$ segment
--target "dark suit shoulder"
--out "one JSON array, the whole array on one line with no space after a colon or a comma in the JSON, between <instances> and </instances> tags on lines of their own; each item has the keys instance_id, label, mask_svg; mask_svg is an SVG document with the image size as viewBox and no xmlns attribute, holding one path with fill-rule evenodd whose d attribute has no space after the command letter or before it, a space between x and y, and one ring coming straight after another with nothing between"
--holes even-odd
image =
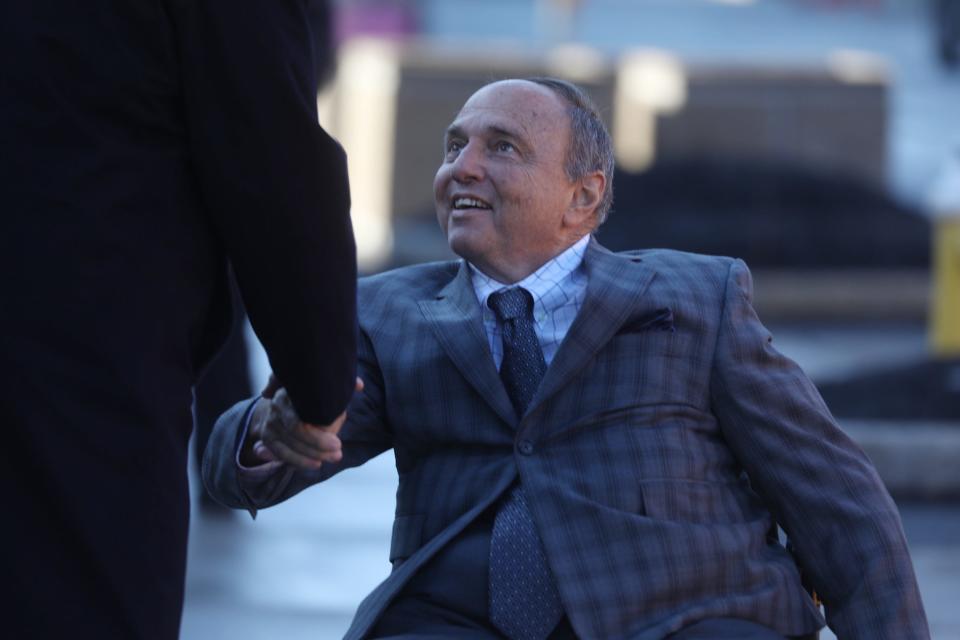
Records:
<instances>
[{"instance_id":1,"label":"dark suit shoulder","mask_svg":"<svg viewBox=\"0 0 960 640\"><path fill-rule=\"evenodd\" d=\"M650 248L619 252L619 255L639 258L644 262L656 267L679 268L699 268L716 269L726 272L735 258L730 257L696 253L664 248Z\"/></svg>"},{"instance_id":2,"label":"dark suit shoulder","mask_svg":"<svg viewBox=\"0 0 960 640\"><path fill-rule=\"evenodd\" d=\"M694 253L669 249L654 248L622 252L617 254L640 261L657 272L657 279L660 285L666 285L673 289L694 292L700 295L710 292L715 292L720 295L725 290L732 266L737 262L735 258Z\"/></svg>"},{"instance_id":3,"label":"dark suit shoulder","mask_svg":"<svg viewBox=\"0 0 960 640\"><path fill-rule=\"evenodd\" d=\"M462 264L460 260L452 260L417 264L398 268L361 278L358 285L361 301L387 294L394 294L403 292L404 296L414 299L418 299L434 295L455 277Z\"/></svg>"}]
</instances>

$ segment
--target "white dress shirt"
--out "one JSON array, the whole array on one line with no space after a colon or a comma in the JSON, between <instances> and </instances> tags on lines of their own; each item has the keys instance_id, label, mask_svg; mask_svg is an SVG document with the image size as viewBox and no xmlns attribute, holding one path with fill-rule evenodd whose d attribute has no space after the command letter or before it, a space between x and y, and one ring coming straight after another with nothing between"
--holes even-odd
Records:
<instances>
[{"instance_id":1,"label":"white dress shirt","mask_svg":"<svg viewBox=\"0 0 960 640\"><path fill-rule=\"evenodd\" d=\"M582 261L590 238L588 234L563 252L547 262L533 273L517 283L510 285L499 282L483 273L473 265L469 265L473 287L481 307L484 327L495 364L499 371L503 356L501 330L494 312L486 305L489 296L499 290L518 286L530 291L534 301L533 311L535 330L547 365L549 366L581 307L585 297L588 278Z\"/></svg>"}]
</instances>

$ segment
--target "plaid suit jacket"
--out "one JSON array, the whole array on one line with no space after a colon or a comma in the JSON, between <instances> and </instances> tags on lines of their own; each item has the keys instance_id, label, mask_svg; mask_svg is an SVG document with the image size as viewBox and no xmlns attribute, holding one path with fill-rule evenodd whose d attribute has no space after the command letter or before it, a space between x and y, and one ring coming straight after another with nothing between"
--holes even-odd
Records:
<instances>
[{"instance_id":1,"label":"plaid suit jacket","mask_svg":"<svg viewBox=\"0 0 960 640\"><path fill-rule=\"evenodd\" d=\"M795 364L777 352L752 309L750 273L741 261L661 250L614 254L592 241L585 258L589 281L585 302L524 416L517 420L490 354L466 266L460 262L417 265L360 280L361 373L367 388L353 400L342 432L344 460L311 473L273 464L255 473L238 474L236 456L249 400L223 415L208 446L204 476L210 490L226 504L256 511L392 447L400 480L391 550L392 574L362 602L346 638L363 638L400 588L425 562L515 482L522 482L570 623L581 638L659 639L704 617L737 617L756 621L790 636L819 629L824 621L801 585L795 561L769 533L775 518L789 533L804 567L825 602L829 622L840 638L926 638L929 634L898 513L866 455L839 430L814 387Z\"/></svg>"}]
</instances>

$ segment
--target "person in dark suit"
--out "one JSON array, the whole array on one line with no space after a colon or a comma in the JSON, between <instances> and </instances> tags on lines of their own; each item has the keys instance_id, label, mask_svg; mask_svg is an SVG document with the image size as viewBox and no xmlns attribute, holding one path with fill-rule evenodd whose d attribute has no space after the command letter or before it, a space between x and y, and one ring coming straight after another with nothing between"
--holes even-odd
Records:
<instances>
[{"instance_id":1,"label":"person in dark suit","mask_svg":"<svg viewBox=\"0 0 960 640\"><path fill-rule=\"evenodd\" d=\"M343 411L353 392L356 361L356 270L344 153L317 123L309 2L261 0L237 5L209 0L38 0L0 4L0 197L5 215L0 247L4 292L0 316L0 370L4 371L2 481L6 498L2 571L10 588L4 600L4 636L20 638L177 638L182 603L188 518L187 445L191 427L191 389L201 368L219 348L230 325L227 265L231 261L251 320L303 420L327 425Z\"/></svg>"},{"instance_id":2,"label":"person in dark suit","mask_svg":"<svg viewBox=\"0 0 960 640\"><path fill-rule=\"evenodd\" d=\"M217 418L240 398L248 397L254 390L250 380L249 361L249 351L246 344L245 329L247 318L234 278L230 276L229 281L232 317L231 325L223 345L216 356L211 360L200 374L194 388L193 459L199 474L207 441ZM223 517L233 516L233 512L216 502L201 485L196 501L199 510L204 516Z\"/></svg>"},{"instance_id":3,"label":"person in dark suit","mask_svg":"<svg viewBox=\"0 0 960 640\"><path fill-rule=\"evenodd\" d=\"M750 272L740 260L663 250L611 253L590 237L610 209L613 165L610 139L594 107L579 88L556 79L493 82L471 96L445 134L445 157L434 182L437 215L451 247L464 260L412 266L361 279L359 363L366 389L351 402L346 417L323 429L301 423L284 390L235 405L215 425L204 462L204 479L214 496L230 506L256 512L392 447L399 477L389 577L362 602L346 638L425 638L765 639L809 636L825 623L801 581L796 563L774 535L776 522L788 532L805 571L825 603L828 623L842 639L929 638L927 623L896 507L864 453L839 429L814 387L794 363L777 352L752 308Z\"/></svg>"},{"instance_id":4,"label":"person in dark suit","mask_svg":"<svg viewBox=\"0 0 960 640\"><path fill-rule=\"evenodd\" d=\"M248 397L253 391L248 369L249 353L244 336L247 316L235 284L235 279L231 278L230 288L233 311L233 321L223 346L216 357L206 366L195 387L193 447L197 470L199 470L207 440L217 418L239 398ZM311 0L308 10L314 73L319 91L332 78L335 68L335 53L332 10L327 1ZM232 514L229 510L216 503L202 487L197 498L202 513L219 517Z\"/></svg>"}]
</instances>

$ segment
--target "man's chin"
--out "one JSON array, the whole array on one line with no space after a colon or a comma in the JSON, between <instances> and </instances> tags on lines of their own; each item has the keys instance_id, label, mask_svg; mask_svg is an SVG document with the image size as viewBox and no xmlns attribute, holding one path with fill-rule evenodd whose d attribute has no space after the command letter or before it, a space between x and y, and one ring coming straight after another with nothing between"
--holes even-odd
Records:
<instances>
[{"instance_id":1,"label":"man's chin","mask_svg":"<svg viewBox=\"0 0 960 640\"><path fill-rule=\"evenodd\" d=\"M462 228L457 228L451 227L448 231L447 238L450 249L457 255L471 262L475 262L477 257L482 254L482 250L476 234Z\"/></svg>"}]
</instances>

